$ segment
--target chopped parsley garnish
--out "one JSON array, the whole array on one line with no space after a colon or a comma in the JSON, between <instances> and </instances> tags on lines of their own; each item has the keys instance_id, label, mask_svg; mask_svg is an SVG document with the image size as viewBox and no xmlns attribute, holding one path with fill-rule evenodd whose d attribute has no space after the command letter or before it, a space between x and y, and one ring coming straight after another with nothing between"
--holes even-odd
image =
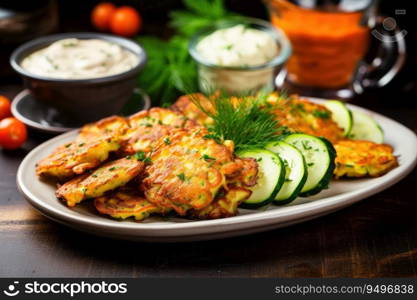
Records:
<instances>
[{"instance_id":1,"label":"chopped parsley garnish","mask_svg":"<svg viewBox=\"0 0 417 300\"><path fill-rule=\"evenodd\" d=\"M93 174L91 175L93 178L97 178L99 176L97 174Z\"/></svg>"},{"instance_id":2,"label":"chopped parsley garnish","mask_svg":"<svg viewBox=\"0 0 417 300\"><path fill-rule=\"evenodd\" d=\"M330 113L327 111L320 110L317 110L313 111L313 116L318 117L316 118L329 119L330 117Z\"/></svg>"},{"instance_id":3,"label":"chopped parsley garnish","mask_svg":"<svg viewBox=\"0 0 417 300\"><path fill-rule=\"evenodd\" d=\"M81 143L77 146L81 147L85 145L85 143Z\"/></svg>"},{"instance_id":4,"label":"chopped parsley garnish","mask_svg":"<svg viewBox=\"0 0 417 300\"><path fill-rule=\"evenodd\" d=\"M213 139L216 143L221 144L222 142L220 137L215 134L208 134L202 137L205 139Z\"/></svg>"},{"instance_id":5,"label":"chopped parsley garnish","mask_svg":"<svg viewBox=\"0 0 417 300\"><path fill-rule=\"evenodd\" d=\"M179 173L181 174L177 174L177 176L180 180L184 182L186 179L186 177L184 173Z\"/></svg>"},{"instance_id":6,"label":"chopped parsley garnish","mask_svg":"<svg viewBox=\"0 0 417 300\"><path fill-rule=\"evenodd\" d=\"M66 143L65 148L69 148L72 144L70 143L68 144L67 145Z\"/></svg>"},{"instance_id":7,"label":"chopped parsley garnish","mask_svg":"<svg viewBox=\"0 0 417 300\"><path fill-rule=\"evenodd\" d=\"M262 161L262 157L260 157L255 160L258 162Z\"/></svg>"},{"instance_id":8,"label":"chopped parsley garnish","mask_svg":"<svg viewBox=\"0 0 417 300\"><path fill-rule=\"evenodd\" d=\"M134 158L135 159L139 161L144 161L146 157L146 156L145 152L141 151L136 152L133 156Z\"/></svg>"},{"instance_id":9,"label":"chopped parsley garnish","mask_svg":"<svg viewBox=\"0 0 417 300\"><path fill-rule=\"evenodd\" d=\"M164 140L164 142L166 145L170 145L171 143L170 139L168 138L170 137L166 137Z\"/></svg>"},{"instance_id":10,"label":"chopped parsley garnish","mask_svg":"<svg viewBox=\"0 0 417 300\"><path fill-rule=\"evenodd\" d=\"M87 190L88 189L84 187L80 190L85 194Z\"/></svg>"},{"instance_id":11,"label":"chopped parsley garnish","mask_svg":"<svg viewBox=\"0 0 417 300\"><path fill-rule=\"evenodd\" d=\"M210 161L215 160L215 158L210 156L206 154L205 154L200 157L206 161Z\"/></svg>"},{"instance_id":12,"label":"chopped parsley garnish","mask_svg":"<svg viewBox=\"0 0 417 300\"><path fill-rule=\"evenodd\" d=\"M113 167L109 168L109 171L113 171L116 170L116 167Z\"/></svg>"},{"instance_id":13,"label":"chopped parsley garnish","mask_svg":"<svg viewBox=\"0 0 417 300\"><path fill-rule=\"evenodd\" d=\"M126 158L126 159L130 160L131 159L131 155L127 155Z\"/></svg>"},{"instance_id":14,"label":"chopped parsley garnish","mask_svg":"<svg viewBox=\"0 0 417 300\"><path fill-rule=\"evenodd\" d=\"M152 161L150 157L146 157L143 161L145 164L149 164L153 162Z\"/></svg>"}]
</instances>

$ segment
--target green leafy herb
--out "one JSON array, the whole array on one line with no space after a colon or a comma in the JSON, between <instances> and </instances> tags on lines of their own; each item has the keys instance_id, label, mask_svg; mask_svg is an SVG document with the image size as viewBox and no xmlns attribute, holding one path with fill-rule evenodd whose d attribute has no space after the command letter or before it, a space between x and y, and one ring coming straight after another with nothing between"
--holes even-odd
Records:
<instances>
[{"instance_id":1,"label":"green leafy herb","mask_svg":"<svg viewBox=\"0 0 417 300\"><path fill-rule=\"evenodd\" d=\"M206 154L205 154L200 157L206 161L210 161L215 160L215 158L210 156Z\"/></svg>"},{"instance_id":2,"label":"green leafy herb","mask_svg":"<svg viewBox=\"0 0 417 300\"><path fill-rule=\"evenodd\" d=\"M235 102L227 95L223 94L218 97L212 97L208 99L214 109L209 111L201 105L197 97L191 99L201 110L214 120L211 130L210 138L215 138L225 140L233 140L236 150L251 147L264 147L267 143L279 140L279 135L285 132L284 128L280 126L270 108L265 105L266 98L262 95L256 96L245 96L240 98Z\"/></svg>"},{"instance_id":3,"label":"green leafy herb","mask_svg":"<svg viewBox=\"0 0 417 300\"><path fill-rule=\"evenodd\" d=\"M168 138L170 137L166 137L165 139L164 137L164 142L166 145L170 145L171 143L170 139Z\"/></svg>"},{"instance_id":4,"label":"green leafy herb","mask_svg":"<svg viewBox=\"0 0 417 300\"><path fill-rule=\"evenodd\" d=\"M181 174L177 174L177 176L180 180L184 182L186 179L186 177L184 173L179 173Z\"/></svg>"},{"instance_id":5,"label":"green leafy herb","mask_svg":"<svg viewBox=\"0 0 417 300\"><path fill-rule=\"evenodd\" d=\"M314 110L313 112L313 116L324 119L329 119L331 115L330 116L330 112L322 110Z\"/></svg>"},{"instance_id":6,"label":"green leafy herb","mask_svg":"<svg viewBox=\"0 0 417 300\"><path fill-rule=\"evenodd\" d=\"M133 158L139 161L144 161L146 157L146 156L145 152L141 151L136 152L133 156Z\"/></svg>"},{"instance_id":7,"label":"green leafy herb","mask_svg":"<svg viewBox=\"0 0 417 300\"><path fill-rule=\"evenodd\" d=\"M221 144L222 144L222 138L219 136L215 134L206 134L208 135L204 135L203 138L206 139L213 139L216 143Z\"/></svg>"},{"instance_id":8,"label":"green leafy herb","mask_svg":"<svg viewBox=\"0 0 417 300\"><path fill-rule=\"evenodd\" d=\"M85 143L81 143L77 146L81 147L85 145Z\"/></svg>"},{"instance_id":9,"label":"green leafy herb","mask_svg":"<svg viewBox=\"0 0 417 300\"><path fill-rule=\"evenodd\" d=\"M113 167L109 168L109 171L113 171L116 170L116 167Z\"/></svg>"}]
</instances>

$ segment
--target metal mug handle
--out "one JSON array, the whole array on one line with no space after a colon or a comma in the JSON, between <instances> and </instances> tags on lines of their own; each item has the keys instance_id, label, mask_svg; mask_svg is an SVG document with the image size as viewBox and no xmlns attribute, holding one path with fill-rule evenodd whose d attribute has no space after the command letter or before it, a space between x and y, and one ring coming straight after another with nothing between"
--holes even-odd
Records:
<instances>
[{"instance_id":1,"label":"metal mug handle","mask_svg":"<svg viewBox=\"0 0 417 300\"><path fill-rule=\"evenodd\" d=\"M370 63L363 61L359 64L353 85L353 88L356 93L361 94L365 89L383 87L391 81L404 65L406 57L406 45L404 37L408 32L404 30L400 30L396 25L392 34L387 33L386 31L382 33L376 29L378 25L381 27L387 19L393 21L395 26L395 20L391 18L386 18L379 16L376 21L377 26L370 32L376 38L381 41L375 58ZM378 71L384 71L383 74L375 78L371 78L371 75ZM395 61L389 66L389 62L392 61L396 55Z\"/></svg>"}]
</instances>

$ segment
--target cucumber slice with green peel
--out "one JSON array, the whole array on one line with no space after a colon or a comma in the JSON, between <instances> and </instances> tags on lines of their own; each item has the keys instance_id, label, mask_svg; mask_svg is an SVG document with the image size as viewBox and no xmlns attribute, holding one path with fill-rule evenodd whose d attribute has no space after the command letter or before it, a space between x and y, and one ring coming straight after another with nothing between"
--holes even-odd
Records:
<instances>
[{"instance_id":1,"label":"cucumber slice with green peel","mask_svg":"<svg viewBox=\"0 0 417 300\"><path fill-rule=\"evenodd\" d=\"M348 137L355 140L364 140L371 141L377 143L384 143L384 134L382 129L374 119L370 116L365 113L358 111L352 111L353 117L353 126L351 131Z\"/></svg>"},{"instance_id":2,"label":"cucumber slice with green peel","mask_svg":"<svg viewBox=\"0 0 417 300\"><path fill-rule=\"evenodd\" d=\"M344 130L344 136L348 136L351 131L353 124L353 120L352 113L343 102L336 100L329 100L324 103L324 105L327 109L331 111L333 121L335 121L338 125L340 127Z\"/></svg>"},{"instance_id":3,"label":"cucumber slice with green peel","mask_svg":"<svg viewBox=\"0 0 417 300\"><path fill-rule=\"evenodd\" d=\"M304 197L313 195L328 187L334 171L335 165L334 161L336 156L336 152L333 146L330 142L323 138L300 133L296 133L285 136L283 140L288 143L296 147L304 156L307 166L307 178L306 182L301 190L300 196Z\"/></svg>"},{"instance_id":4,"label":"cucumber slice with green peel","mask_svg":"<svg viewBox=\"0 0 417 300\"><path fill-rule=\"evenodd\" d=\"M294 146L282 141L269 143L265 148L275 153L280 157L284 164L285 168L285 181L283 185L275 197L272 203L279 205L287 204L295 199L301 191L307 179L307 168L305 160L301 152Z\"/></svg>"},{"instance_id":5,"label":"cucumber slice with green peel","mask_svg":"<svg viewBox=\"0 0 417 300\"><path fill-rule=\"evenodd\" d=\"M238 157L248 158L248 157L256 159L258 166L258 179L256 185L249 188L252 192L251 196L241 204L241 207L248 208L257 208L265 205L269 203L273 200L283 184L285 179L285 167L278 155L270 151L263 149L255 148L253 149L243 150L237 153Z\"/></svg>"}]
</instances>

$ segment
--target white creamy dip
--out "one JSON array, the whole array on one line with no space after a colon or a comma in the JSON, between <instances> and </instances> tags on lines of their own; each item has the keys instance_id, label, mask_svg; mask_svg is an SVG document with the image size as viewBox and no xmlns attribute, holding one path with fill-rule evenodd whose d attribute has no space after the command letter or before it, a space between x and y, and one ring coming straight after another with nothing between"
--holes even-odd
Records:
<instances>
[{"instance_id":1,"label":"white creamy dip","mask_svg":"<svg viewBox=\"0 0 417 300\"><path fill-rule=\"evenodd\" d=\"M102 77L118 74L129 70L136 66L139 61L138 56L114 43L108 41L97 39L75 39L70 38L56 41L47 47L37 51L24 58L20 65L30 73L46 77L65 79L84 79Z\"/></svg>"},{"instance_id":2,"label":"white creamy dip","mask_svg":"<svg viewBox=\"0 0 417 300\"><path fill-rule=\"evenodd\" d=\"M255 29L249 28L243 25L238 25L218 30L203 38L197 45L196 50L209 63L221 66L238 67L262 65L268 62L278 55L279 51L278 45L271 35L263 31Z\"/></svg>"}]
</instances>

